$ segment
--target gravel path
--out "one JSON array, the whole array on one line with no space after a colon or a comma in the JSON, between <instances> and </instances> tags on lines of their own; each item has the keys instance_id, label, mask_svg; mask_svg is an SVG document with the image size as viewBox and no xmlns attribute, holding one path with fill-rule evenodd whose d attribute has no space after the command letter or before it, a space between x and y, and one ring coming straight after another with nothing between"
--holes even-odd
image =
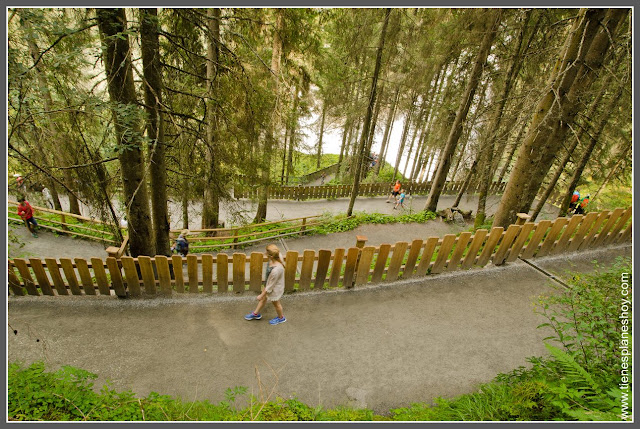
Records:
<instances>
[{"instance_id":1,"label":"gravel path","mask_svg":"<svg viewBox=\"0 0 640 429\"><path fill-rule=\"evenodd\" d=\"M183 398L187 401L206 399L216 403L224 399L225 389L247 385L248 392L260 396L259 384L284 398L295 396L310 406L334 407L339 405L369 408L380 414L416 402L430 402L437 396L449 397L474 391L480 383L488 382L500 372L507 372L527 364L526 357L546 355L543 339L551 333L546 328L536 329L545 320L533 311L532 304L540 294L554 294L558 287L537 270L519 261L504 266L431 276L376 286L335 291L294 293L282 299L287 323L270 327L267 320L275 315L271 305L264 312L263 320L247 322L242 317L255 306L255 297L249 294L237 296L176 296L171 298L121 299L106 296L8 297L8 360L29 363L42 359L52 371L66 364L97 373L96 390L109 379L116 390L132 389L137 395L147 395L153 391ZM592 259L607 267L617 255L631 256L631 245L532 261L566 281L565 269L593 270ZM247 396L239 398L240 405L246 403Z\"/></svg>"},{"instance_id":2,"label":"gravel path","mask_svg":"<svg viewBox=\"0 0 640 429\"><path fill-rule=\"evenodd\" d=\"M368 239L367 244L374 245L404 241L410 242L414 239L435 236L440 237L448 233L457 233L470 227L444 223L438 220L434 220L421 224L402 224L364 225L352 231L328 236L318 235L284 240L287 246L291 250L348 248L355 245L355 235L365 235ZM11 224L9 227L24 245L20 248L10 243L9 250L9 257L59 257L106 258L105 246L95 242L61 236L41 230L38 238L32 238L24 226ZM283 200L269 200L267 217L268 221L317 215L325 213L336 214L346 213L350 201L346 198L331 200L313 200L300 202ZM393 210L393 204L385 203L386 197L362 198L356 199L355 211L396 215L402 212L416 212L422 210L427 197L417 196L406 200L407 210ZM248 200L240 200L221 207L221 218L229 222L238 213L244 213L249 217L255 213L255 203ZM170 201L171 223L172 228L178 229L182 227L180 205ZM201 203L191 203L190 208L190 225L200 226ZM477 196L468 196L463 198L459 205L462 209L475 211L477 204ZM500 196L489 196L487 203L487 211L490 216L496 211ZM439 199L438 210L451 206L456 197L445 195ZM235 251L239 252L263 251L267 241ZM557 209L551 207L540 215L538 219L553 219L556 215ZM62 200L63 208L68 210L68 201ZM88 209L84 206L83 214L88 215Z\"/></svg>"}]
</instances>

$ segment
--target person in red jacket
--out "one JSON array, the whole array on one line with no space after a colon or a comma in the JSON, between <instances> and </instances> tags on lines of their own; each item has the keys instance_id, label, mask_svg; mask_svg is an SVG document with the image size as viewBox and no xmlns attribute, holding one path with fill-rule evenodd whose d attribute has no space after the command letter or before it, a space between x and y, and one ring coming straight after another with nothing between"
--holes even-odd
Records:
<instances>
[{"instance_id":1,"label":"person in red jacket","mask_svg":"<svg viewBox=\"0 0 640 429\"><path fill-rule=\"evenodd\" d=\"M39 226L36 220L33 215L33 209L29 203L23 196L19 200L17 211L18 215L24 220L27 227L33 236L37 238L37 233L36 235L35 228Z\"/></svg>"},{"instance_id":2,"label":"person in red jacket","mask_svg":"<svg viewBox=\"0 0 640 429\"><path fill-rule=\"evenodd\" d=\"M393 189L386 202L389 203L391 198L393 197L394 198L394 202L396 202L402 186L399 180L398 179L393 187Z\"/></svg>"}]
</instances>

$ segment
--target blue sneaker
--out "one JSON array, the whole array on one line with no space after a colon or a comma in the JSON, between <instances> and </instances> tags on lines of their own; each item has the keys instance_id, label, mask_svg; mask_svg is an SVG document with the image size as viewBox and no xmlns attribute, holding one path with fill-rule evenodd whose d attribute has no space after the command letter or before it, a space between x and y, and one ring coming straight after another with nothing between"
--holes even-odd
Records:
<instances>
[{"instance_id":1,"label":"blue sneaker","mask_svg":"<svg viewBox=\"0 0 640 429\"><path fill-rule=\"evenodd\" d=\"M283 316L282 318L276 317L270 320L269 322L271 325L275 325L286 322L286 318Z\"/></svg>"},{"instance_id":2,"label":"blue sneaker","mask_svg":"<svg viewBox=\"0 0 640 429\"><path fill-rule=\"evenodd\" d=\"M262 318L261 314L255 314L252 312L248 314L243 317L247 320L258 320Z\"/></svg>"}]
</instances>

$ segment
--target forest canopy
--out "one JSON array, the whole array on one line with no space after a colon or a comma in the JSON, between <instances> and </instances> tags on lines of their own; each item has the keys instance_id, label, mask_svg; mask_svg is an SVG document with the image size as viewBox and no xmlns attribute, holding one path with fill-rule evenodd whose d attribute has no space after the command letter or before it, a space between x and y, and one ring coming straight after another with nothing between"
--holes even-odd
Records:
<instances>
[{"instance_id":1,"label":"forest canopy","mask_svg":"<svg viewBox=\"0 0 640 429\"><path fill-rule=\"evenodd\" d=\"M126 208L132 254L165 254L169 252L167 199L182 200L185 228L188 224L187 204L194 198L203 202L202 229L219 226L220 204L233 204L233 188L245 186L260 187L255 222L266 218L268 187L290 184L309 171L296 171L294 165L303 152L315 156L318 169L324 154L323 135L334 129L340 134L338 182L354 185L354 199L360 182L402 177L412 182L434 181L424 210L434 210L444 181L480 184L479 222L484 221L484 199L490 182L508 182L493 226L508 226L517 212L535 210L534 199L555 188L569 196L578 185L631 187L632 91L632 46L631 9L481 8L162 8L158 9L8 8L8 179L20 172L31 189L49 188L57 210L61 209L58 195L68 195L71 212L79 213L79 201L92 205L105 223L120 225L112 201L120 199ZM389 142L394 123L403 128L399 142ZM369 166L374 153L382 162Z\"/></svg>"}]
</instances>

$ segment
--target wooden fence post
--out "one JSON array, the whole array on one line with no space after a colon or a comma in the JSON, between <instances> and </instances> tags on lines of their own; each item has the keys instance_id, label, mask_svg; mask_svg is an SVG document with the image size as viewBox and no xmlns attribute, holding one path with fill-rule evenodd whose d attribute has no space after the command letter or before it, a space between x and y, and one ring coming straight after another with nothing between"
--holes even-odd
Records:
<instances>
[{"instance_id":1,"label":"wooden fence post","mask_svg":"<svg viewBox=\"0 0 640 429\"><path fill-rule=\"evenodd\" d=\"M233 253L233 292L240 293L244 292L245 286L245 273L246 255L243 253Z\"/></svg>"},{"instance_id":2,"label":"wooden fence post","mask_svg":"<svg viewBox=\"0 0 640 429\"><path fill-rule=\"evenodd\" d=\"M309 290L311 284L311 280L312 276L315 257L315 250L304 250L303 254L303 258L300 273L299 290L304 291Z\"/></svg>"},{"instance_id":3,"label":"wooden fence post","mask_svg":"<svg viewBox=\"0 0 640 429\"><path fill-rule=\"evenodd\" d=\"M329 283L329 287L333 288L338 286L342 268L345 252L345 248L336 248L334 251L333 262Z\"/></svg>"},{"instance_id":4,"label":"wooden fence post","mask_svg":"<svg viewBox=\"0 0 640 429\"><path fill-rule=\"evenodd\" d=\"M8 280L10 288L14 295L20 296L24 296L24 291L22 287L19 279L15 272L14 268L11 264L8 268Z\"/></svg>"},{"instance_id":5,"label":"wooden fence post","mask_svg":"<svg viewBox=\"0 0 640 429\"><path fill-rule=\"evenodd\" d=\"M285 259L285 291L290 292L294 290L295 280L297 268L298 258L298 251L287 251Z\"/></svg>"},{"instance_id":6,"label":"wooden fence post","mask_svg":"<svg viewBox=\"0 0 640 429\"><path fill-rule=\"evenodd\" d=\"M358 257L360 253L360 248L353 247L348 249L347 254L347 259L345 265L345 270L343 282L343 286L346 288L349 288L353 287L354 276L356 268Z\"/></svg>"},{"instance_id":7,"label":"wooden fence post","mask_svg":"<svg viewBox=\"0 0 640 429\"><path fill-rule=\"evenodd\" d=\"M324 284L326 280L329 267L331 259L331 250L321 249L318 252L318 261L316 271L316 276L313 291L320 290L324 289Z\"/></svg>"},{"instance_id":8,"label":"wooden fence post","mask_svg":"<svg viewBox=\"0 0 640 429\"><path fill-rule=\"evenodd\" d=\"M218 253L216 256L216 265L217 263L216 277L217 289L218 293L224 293L228 292L228 255L224 253Z\"/></svg>"}]
</instances>

